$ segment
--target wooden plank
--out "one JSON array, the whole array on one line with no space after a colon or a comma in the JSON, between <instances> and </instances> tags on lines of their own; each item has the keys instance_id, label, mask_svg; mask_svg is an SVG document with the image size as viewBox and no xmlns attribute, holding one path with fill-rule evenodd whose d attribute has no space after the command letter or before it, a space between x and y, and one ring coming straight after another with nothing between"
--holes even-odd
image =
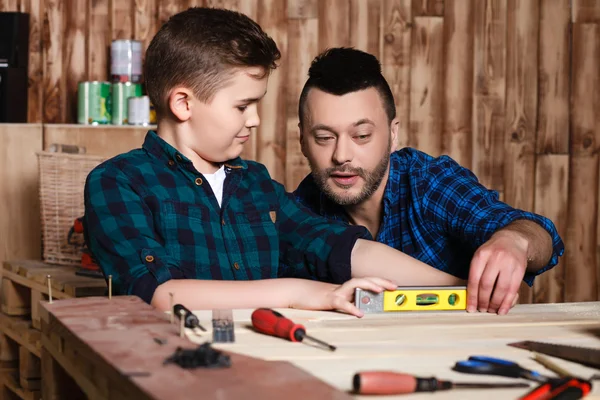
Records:
<instances>
[{"instance_id":1,"label":"wooden plank","mask_svg":"<svg viewBox=\"0 0 600 400\"><path fill-rule=\"evenodd\" d=\"M48 150L52 144L70 144L85 147L86 154L110 157L117 155L142 146L145 137L149 129L155 129L155 127L119 126L94 126L72 125L53 124L44 126L44 149Z\"/></svg>"},{"instance_id":2,"label":"wooden plank","mask_svg":"<svg viewBox=\"0 0 600 400\"><path fill-rule=\"evenodd\" d=\"M507 44L506 119L504 181L504 190L505 202L516 208L532 211L534 199L536 120L537 116L538 62L539 3L526 0L508 0L507 9ZM520 291L519 303L532 302L532 291L527 289Z\"/></svg>"},{"instance_id":3,"label":"wooden plank","mask_svg":"<svg viewBox=\"0 0 600 400\"><path fill-rule=\"evenodd\" d=\"M44 68L43 61L42 34L43 10L44 2L39 0L27 0L26 3L25 11L29 13L29 35L28 86L28 114L27 121L30 123L37 123L42 122L43 98L43 72Z\"/></svg>"},{"instance_id":4,"label":"wooden plank","mask_svg":"<svg viewBox=\"0 0 600 400\"><path fill-rule=\"evenodd\" d=\"M29 351L39 357L40 356L41 342L41 332L31 328L31 323L28 319L21 317L11 317L0 313L0 331L21 346L26 348Z\"/></svg>"},{"instance_id":5,"label":"wooden plank","mask_svg":"<svg viewBox=\"0 0 600 400\"><path fill-rule=\"evenodd\" d=\"M258 398L273 398L284 393L288 399L321 398L347 399L351 397L287 362L269 362L228 352L231 358L231 367L224 369L198 369L185 371L174 365L164 367L164 361L177 347L190 348L188 339L178 337L165 315L134 296L119 296L110 300L102 298L91 298L61 301L43 305L48 313L43 323L44 335L44 346L78 382L85 382L84 391L89 395L93 393L98 397L108 393L108 398L162 399L184 398L191 393L202 392L205 398L239 398L249 393ZM127 378L127 372L149 372L151 379ZM154 337L168 338L168 342L162 346L155 345ZM61 349L53 337L59 339L63 344ZM89 369L85 364L93 364L93 370ZM269 375L268 381L262 378Z\"/></svg>"},{"instance_id":6,"label":"wooden plank","mask_svg":"<svg viewBox=\"0 0 600 400\"><path fill-rule=\"evenodd\" d=\"M443 72L443 19L439 17L414 17L414 29L412 37L411 62L410 126L409 131L409 145L433 156L439 156L442 150L441 141L442 124Z\"/></svg>"},{"instance_id":7,"label":"wooden plank","mask_svg":"<svg viewBox=\"0 0 600 400\"><path fill-rule=\"evenodd\" d=\"M318 29L319 39L319 52L331 47L350 46L350 28L349 24L350 16L350 0L329 0L319 2L319 25ZM313 57L317 54L311 54Z\"/></svg>"},{"instance_id":8,"label":"wooden plank","mask_svg":"<svg viewBox=\"0 0 600 400\"><path fill-rule=\"evenodd\" d=\"M46 0L45 5L44 14L43 51L45 63L44 70L44 91L43 122L52 123L57 123L66 122L66 111L64 93L64 89L65 81L63 75L63 64L62 45L64 37L64 0Z\"/></svg>"},{"instance_id":9,"label":"wooden plank","mask_svg":"<svg viewBox=\"0 0 600 400\"><path fill-rule=\"evenodd\" d=\"M314 18L318 18L318 0L287 0L288 11L287 9L288 19L299 19Z\"/></svg>"},{"instance_id":10,"label":"wooden plank","mask_svg":"<svg viewBox=\"0 0 600 400\"><path fill-rule=\"evenodd\" d=\"M112 40L125 39L133 39L133 17L134 11L133 7L134 3L132 1L112 0L109 2L110 28Z\"/></svg>"},{"instance_id":11,"label":"wooden plank","mask_svg":"<svg viewBox=\"0 0 600 400\"><path fill-rule=\"evenodd\" d=\"M30 289L24 286L15 283L5 277L1 283L2 291L1 295L2 299L2 304L1 308L3 313L13 316L23 316L31 314L31 298Z\"/></svg>"},{"instance_id":12,"label":"wooden plank","mask_svg":"<svg viewBox=\"0 0 600 400\"><path fill-rule=\"evenodd\" d=\"M379 59L381 58L380 49L380 28L382 0L351 0L350 7L350 20L349 24L350 36L350 45L355 48L359 49L374 55Z\"/></svg>"},{"instance_id":13,"label":"wooden plank","mask_svg":"<svg viewBox=\"0 0 600 400\"><path fill-rule=\"evenodd\" d=\"M572 22L577 23L600 23L600 2L597 0L572 0Z\"/></svg>"},{"instance_id":14,"label":"wooden plank","mask_svg":"<svg viewBox=\"0 0 600 400\"><path fill-rule=\"evenodd\" d=\"M574 301L578 299L593 300L598 298L598 273L596 264L598 199L598 149L600 145L600 120L598 114L600 107L600 98L596 95L600 90L600 78L596 61L600 58L600 26L589 24L573 24L572 72L571 133L571 160L569 184L569 206L566 245L567 249L576 249L576 251L566 252L566 262L572 272L565 275L565 301Z\"/></svg>"},{"instance_id":15,"label":"wooden plank","mask_svg":"<svg viewBox=\"0 0 600 400\"><path fill-rule=\"evenodd\" d=\"M5 373L3 377L5 387L9 389L21 399L24 400L41 400L41 391L29 391L21 388L18 379L18 370L15 370L8 374Z\"/></svg>"},{"instance_id":16,"label":"wooden plank","mask_svg":"<svg viewBox=\"0 0 600 400\"><path fill-rule=\"evenodd\" d=\"M206 7L222 8L236 10L238 9L240 1L244 1L246 0L205 0Z\"/></svg>"},{"instance_id":17,"label":"wooden plank","mask_svg":"<svg viewBox=\"0 0 600 400\"><path fill-rule=\"evenodd\" d=\"M79 387L50 354L47 349L42 348L41 355L41 365L43 378L42 381L42 398L46 400L61 400L67 398L75 400L84 400L88 399L83 393Z\"/></svg>"},{"instance_id":18,"label":"wooden plank","mask_svg":"<svg viewBox=\"0 0 600 400\"><path fill-rule=\"evenodd\" d=\"M306 79L311 62L317 53L318 41L318 19L295 19L289 21L288 30L288 54L294 54L294 62L289 63L287 78L287 102L286 149L285 186L288 191L293 191L310 171L307 161L301 152L299 139L298 116L298 100Z\"/></svg>"},{"instance_id":19,"label":"wooden plank","mask_svg":"<svg viewBox=\"0 0 600 400\"><path fill-rule=\"evenodd\" d=\"M33 328L41 330L41 324L39 312L40 304L41 301L48 301L48 296L36 290L31 290L31 319Z\"/></svg>"},{"instance_id":20,"label":"wooden plank","mask_svg":"<svg viewBox=\"0 0 600 400\"><path fill-rule=\"evenodd\" d=\"M538 156L536 161L535 198L534 212L548 218L554 223L561 238L566 239L568 204L569 155L561 155L546 154ZM533 302L538 303L560 303L564 301L565 257L560 257L558 265L537 277L533 289Z\"/></svg>"},{"instance_id":21,"label":"wooden plank","mask_svg":"<svg viewBox=\"0 0 600 400\"><path fill-rule=\"evenodd\" d=\"M443 153L449 155L465 168L472 169L472 121L473 99L473 84L474 6L472 0L446 0L444 24L444 58L445 62L444 75L443 132Z\"/></svg>"},{"instance_id":22,"label":"wooden plank","mask_svg":"<svg viewBox=\"0 0 600 400\"><path fill-rule=\"evenodd\" d=\"M39 189L39 172L35 153L42 149L42 126L38 124L0 124L0 188L0 198L11 200L0 202L0 238L0 262L15 258L41 258L41 253Z\"/></svg>"},{"instance_id":23,"label":"wooden plank","mask_svg":"<svg viewBox=\"0 0 600 400\"><path fill-rule=\"evenodd\" d=\"M41 390L41 365L39 356L34 355L22 345L19 349L19 380L21 387L28 391Z\"/></svg>"},{"instance_id":24,"label":"wooden plank","mask_svg":"<svg viewBox=\"0 0 600 400\"><path fill-rule=\"evenodd\" d=\"M87 52L86 45L87 15L87 0L71 0L66 8L64 32L64 45L62 51L65 83L63 96L66 104L65 111L65 121L77 122L78 109L77 92L79 81L86 81L87 73L86 56Z\"/></svg>"},{"instance_id":25,"label":"wooden plank","mask_svg":"<svg viewBox=\"0 0 600 400\"><path fill-rule=\"evenodd\" d=\"M157 0L134 0L133 29L133 36L136 40L140 40L142 44L144 59L146 50L151 40L158 30L158 9Z\"/></svg>"},{"instance_id":26,"label":"wooden plank","mask_svg":"<svg viewBox=\"0 0 600 400\"><path fill-rule=\"evenodd\" d=\"M399 121L398 137L395 144L396 148L401 148L409 145L410 100L411 52L412 24L411 0L384 0L382 10L382 31L383 38L381 42L382 50L382 71L391 88L396 104L396 114Z\"/></svg>"},{"instance_id":27,"label":"wooden plank","mask_svg":"<svg viewBox=\"0 0 600 400\"><path fill-rule=\"evenodd\" d=\"M166 22L167 22L169 18L179 12L179 1L175 0L162 0L158 2L158 27L162 26Z\"/></svg>"},{"instance_id":28,"label":"wooden plank","mask_svg":"<svg viewBox=\"0 0 600 400\"><path fill-rule=\"evenodd\" d=\"M4 0L0 1L0 12L13 12L18 11L18 0Z\"/></svg>"},{"instance_id":29,"label":"wooden plank","mask_svg":"<svg viewBox=\"0 0 600 400\"><path fill-rule=\"evenodd\" d=\"M272 178L281 183L285 183L286 153L286 136L281 133L285 131L287 122L286 113L286 80L288 64L287 51L288 38L287 27L287 6L285 2L280 0L259 0L258 7L258 23L275 41L281 53L281 57L278 68L272 72L269 80L267 94L259 104L259 115L261 119L261 124L258 130L257 140L256 159L266 166Z\"/></svg>"},{"instance_id":30,"label":"wooden plank","mask_svg":"<svg viewBox=\"0 0 600 400\"><path fill-rule=\"evenodd\" d=\"M569 40L570 34L570 5L569 0L542 0L540 4L539 95L538 127L536 145L536 153L541 154L551 153L556 154L568 154L569 148L569 94L570 58Z\"/></svg>"},{"instance_id":31,"label":"wooden plank","mask_svg":"<svg viewBox=\"0 0 600 400\"><path fill-rule=\"evenodd\" d=\"M412 12L414 16L444 16L445 8L444 0L412 0Z\"/></svg>"},{"instance_id":32,"label":"wooden plank","mask_svg":"<svg viewBox=\"0 0 600 400\"><path fill-rule=\"evenodd\" d=\"M26 286L36 290L42 293L48 294L47 284L46 282L42 283L29 279L23 277L12 272L4 270L3 273L3 278L9 279L24 286ZM57 299L61 299L70 298L70 296L60 291L53 290L52 296ZM54 285L52 281L51 279L51 284Z\"/></svg>"},{"instance_id":33,"label":"wooden plank","mask_svg":"<svg viewBox=\"0 0 600 400\"><path fill-rule=\"evenodd\" d=\"M88 7L88 13L89 17L88 21L87 50L88 81L104 81L108 80L110 68L110 50L112 35L110 28L109 7L109 0L89 0Z\"/></svg>"},{"instance_id":34,"label":"wooden plank","mask_svg":"<svg viewBox=\"0 0 600 400\"><path fill-rule=\"evenodd\" d=\"M19 353L19 345L11 338L4 334L0 334L0 368L14 368L18 367Z\"/></svg>"},{"instance_id":35,"label":"wooden plank","mask_svg":"<svg viewBox=\"0 0 600 400\"><path fill-rule=\"evenodd\" d=\"M485 0L474 2L475 8L474 46L473 119L473 159L472 163L473 171L484 186L502 192L504 188L504 179L503 175L504 163L505 102L506 84L506 0Z\"/></svg>"}]
</instances>

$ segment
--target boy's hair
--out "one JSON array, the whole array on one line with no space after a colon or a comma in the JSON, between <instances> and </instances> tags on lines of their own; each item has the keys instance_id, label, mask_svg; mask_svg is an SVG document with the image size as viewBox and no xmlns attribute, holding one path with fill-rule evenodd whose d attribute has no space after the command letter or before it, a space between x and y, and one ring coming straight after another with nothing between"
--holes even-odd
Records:
<instances>
[{"instance_id":1,"label":"boy's hair","mask_svg":"<svg viewBox=\"0 0 600 400\"><path fill-rule=\"evenodd\" d=\"M150 43L146 55L144 71L147 92L159 116L167 115L169 110L168 99L171 90L179 85L192 89L196 97L205 102L209 102L217 91L227 82L238 67L262 67L265 75L276 68L281 55L274 40L265 33L258 24L244 14L224 9L194 7L172 16L159 30Z\"/></svg>"},{"instance_id":2,"label":"boy's hair","mask_svg":"<svg viewBox=\"0 0 600 400\"><path fill-rule=\"evenodd\" d=\"M382 75L381 64L374 55L352 48L339 47L325 50L314 59L308 73L309 77L303 88L299 101L299 117L301 126L304 121L306 99L311 88L316 88L327 93L339 96L373 87L379 92L390 123L396 116L396 110L393 95L388 83Z\"/></svg>"}]
</instances>

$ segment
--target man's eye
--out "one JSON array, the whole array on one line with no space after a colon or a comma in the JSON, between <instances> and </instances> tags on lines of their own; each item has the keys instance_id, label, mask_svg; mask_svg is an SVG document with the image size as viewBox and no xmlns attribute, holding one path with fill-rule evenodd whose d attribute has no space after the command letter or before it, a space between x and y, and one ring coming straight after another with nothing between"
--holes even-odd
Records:
<instances>
[{"instance_id":1,"label":"man's eye","mask_svg":"<svg viewBox=\"0 0 600 400\"><path fill-rule=\"evenodd\" d=\"M371 135L369 134L364 134L362 135L358 135L354 137L357 139L363 141L369 139Z\"/></svg>"},{"instance_id":2,"label":"man's eye","mask_svg":"<svg viewBox=\"0 0 600 400\"><path fill-rule=\"evenodd\" d=\"M325 137L317 137L316 140L322 142L327 141L331 141L329 140L335 139L333 137L329 136Z\"/></svg>"}]
</instances>

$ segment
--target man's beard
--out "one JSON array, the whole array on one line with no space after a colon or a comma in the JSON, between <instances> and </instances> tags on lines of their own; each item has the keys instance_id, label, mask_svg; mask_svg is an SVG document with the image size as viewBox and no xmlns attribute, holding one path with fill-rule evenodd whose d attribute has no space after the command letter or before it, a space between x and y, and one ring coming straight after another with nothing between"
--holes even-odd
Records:
<instances>
[{"instance_id":1,"label":"man's beard","mask_svg":"<svg viewBox=\"0 0 600 400\"><path fill-rule=\"evenodd\" d=\"M362 168L353 168L348 165L330 168L323 170L318 170L309 162L312 172L313 179L322 192L330 199L334 202L343 206L356 205L361 203L371 197L379 187L383 179L388 168L390 157L390 153L388 150L376 167L371 171L367 171ZM341 172L354 174L359 176L366 182L359 194L353 195L342 193L336 193L331 186L327 184L327 180L336 172L339 173Z\"/></svg>"}]
</instances>

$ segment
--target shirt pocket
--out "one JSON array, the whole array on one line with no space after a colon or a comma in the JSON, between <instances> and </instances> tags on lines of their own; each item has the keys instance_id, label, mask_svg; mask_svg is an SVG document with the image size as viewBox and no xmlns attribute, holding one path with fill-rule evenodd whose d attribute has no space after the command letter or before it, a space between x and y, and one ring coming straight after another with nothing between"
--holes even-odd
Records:
<instances>
[{"instance_id":1,"label":"shirt pocket","mask_svg":"<svg viewBox=\"0 0 600 400\"><path fill-rule=\"evenodd\" d=\"M254 204L248 207L245 207L244 211L236 213L236 222L239 228L240 242L240 252L243 260L246 266L250 271L253 279L275 278L277 276L279 261L279 242L277 212L274 208L266 204Z\"/></svg>"},{"instance_id":2,"label":"shirt pocket","mask_svg":"<svg viewBox=\"0 0 600 400\"><path fill-rule=\"evenodd\" d=\"M210 265L218 262L213 255L215 249L209 249L209 243L215 243L206 239L209 235L213 235L209 207L200 204L172 201L165 201L161 207L161 228L165 242L165 250L181 268L185 278L196 279L210 279Z\"/></svg>"}]
</instances>

